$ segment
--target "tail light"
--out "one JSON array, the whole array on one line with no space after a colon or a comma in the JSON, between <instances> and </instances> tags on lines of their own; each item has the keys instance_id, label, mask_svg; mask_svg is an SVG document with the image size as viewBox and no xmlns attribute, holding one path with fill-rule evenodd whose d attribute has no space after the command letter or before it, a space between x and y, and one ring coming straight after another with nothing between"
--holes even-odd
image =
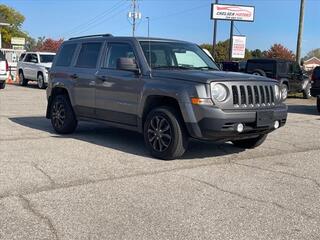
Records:
<instances>
[{"instance_id":1,"label":"tail light","mask_svg":"<svg viewBox=\"0 0 320 240\"><path fill-rule=\"evenodd\" d=\"M7 73L9 70L9 66L7 60L6 61L6 69Z\"/></svg>"}]
</instances>

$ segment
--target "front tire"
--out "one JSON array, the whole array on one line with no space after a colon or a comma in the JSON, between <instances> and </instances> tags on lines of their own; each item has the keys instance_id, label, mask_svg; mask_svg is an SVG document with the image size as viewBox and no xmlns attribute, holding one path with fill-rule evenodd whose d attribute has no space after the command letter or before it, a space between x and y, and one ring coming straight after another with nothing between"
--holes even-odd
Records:
<instances>
[{"instance_id":1,"label":"front tire","mask_svg":"<svg viewBox=\"0 0 320 240\"><path fill-rule=\"evenodd\" d=\"M188 144L188 139L186 131L180 115L175 109L167 107L161 107L153 110L149 113L146 119L144 126L144 138L146 146L150 152L153 157L165 160L172 160L181 157L185 152L187 148Z\"/></svg>"},{"instance_id":2,"label":"front tire","mask_svg":"<svg viewBox=\"0 0 320 240\"><path fill-rule=\"evenodd\" d=\"M63 95L57 95L53 100L50 111L51 115L51 122L54 129L57 133L62 134L70 134L74 132L77 126L77 122L73 109L69 100L67 96Z\"/></svg>"},{"instance_id":3,"label":"front tire","mask_svg":"<svg viewBox=\"0 0 320 240\"><path fill-rule=\"evenodd\" d=\"M46 87L44 82L44 78L42 73L38 74L37 80L38 88L40 89L44 89Z\"/></svg>"},{"instance_id":4,"label":"front tire","mask_svg":"<svg viewBox=\"0 0 320 240\"><path fill-rule=\"evenodd\" d=\"M233 144L237 147L247 149L252 149L257 147L261 145L266 140L267 136L267 134L254 138L241 140L232 141Z\"/></svg>"}]
</instances>

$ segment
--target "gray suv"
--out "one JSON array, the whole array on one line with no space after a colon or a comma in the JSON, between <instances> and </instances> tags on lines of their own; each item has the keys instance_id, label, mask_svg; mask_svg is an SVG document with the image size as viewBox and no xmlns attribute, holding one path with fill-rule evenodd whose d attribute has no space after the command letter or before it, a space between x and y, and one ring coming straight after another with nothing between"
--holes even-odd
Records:
<instances>
[{"instance_id":1,"label":"gray suv","mask_svg":"<svg viewBox=\"0 0 320 240\"><path fill-rule=\"evenodd\" d=\"M254 148L263 143L269 133L285 125L287 114L287 107L282 101L280 88L278 82L265 77L236 73L221 72L211 58L197 45L183 41L148 38L117 37L107 34L72 38L63 43L54 61L49 75L47 118L51 119L52 125L56 132L60 134L68 134L74 132L79 121L93 121L102 122L112 126L140 132L144 135L145 143L152 156L162 159L174 159L182 156L187 148L189 139L194 139L212 141L231 141L235 146L243 148Z\"/></svg>"}]
</instances>

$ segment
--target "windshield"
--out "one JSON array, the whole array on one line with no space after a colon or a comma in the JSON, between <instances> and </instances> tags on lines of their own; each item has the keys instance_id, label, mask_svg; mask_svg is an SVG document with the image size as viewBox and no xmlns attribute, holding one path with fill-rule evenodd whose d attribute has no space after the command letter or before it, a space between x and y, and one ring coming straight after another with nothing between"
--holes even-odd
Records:
<instances>
[{"instance_id":1,"label":"windshield","mask_svg":"<svg viewBox=\"0 0 320 240\"><path fill-rule=\"evenodd\" d=\"M191 70L195 69L204 70L219 70L219 69L209 56L204 52L201 48L194 44L175 42L157 42L141 41L140 43L146 58L149 64L152 69L180 69Z\"/></svg>"},{"instance_id":2,"label":"windshield","mask_svg":"<svg viewBox=\"0 0 320 240\"><path fill-rule=\"evenodd\" d=\"M48 55L40 54L40 62L43 63L52 63L53 60L55 55Z\"/></svg>"}]
</instances>

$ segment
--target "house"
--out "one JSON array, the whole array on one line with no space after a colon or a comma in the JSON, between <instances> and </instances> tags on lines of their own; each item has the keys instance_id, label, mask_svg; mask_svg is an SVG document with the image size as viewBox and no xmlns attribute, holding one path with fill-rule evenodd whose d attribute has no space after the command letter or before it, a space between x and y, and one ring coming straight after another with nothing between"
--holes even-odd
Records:
<instances>
[{"instance_id":1,"label":"house","mask_svg":"<svg viewBox=\"0 0 320 240\"><path fill-rule=\"evenodd\" d=\"M306 71L312 71L316 66L320 66L320 59L316 57L313 57L309 59L304 61L304 62L303 66Z\"/></svg>"}]
</instances>

